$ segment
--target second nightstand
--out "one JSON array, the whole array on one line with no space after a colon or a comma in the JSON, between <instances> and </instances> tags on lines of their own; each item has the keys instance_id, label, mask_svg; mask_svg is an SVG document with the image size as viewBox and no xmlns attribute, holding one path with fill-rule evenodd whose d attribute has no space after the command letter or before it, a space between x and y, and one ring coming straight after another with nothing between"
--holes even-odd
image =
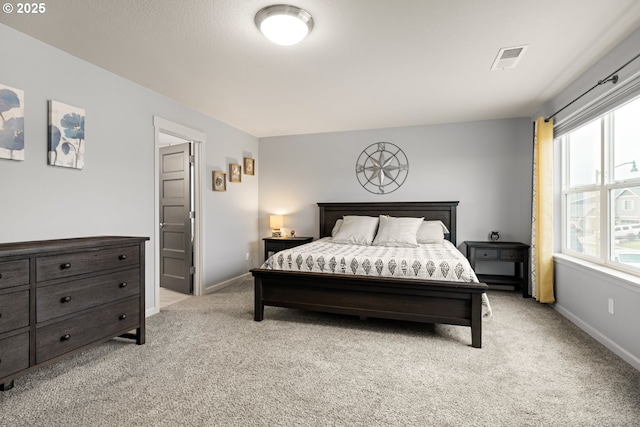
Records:
<instances>
[{"instance_id":1,"label":"second nightstand","mask_svg":"<svg viewBox=\"0 0 640 427\"><path fill-rule=\"evenodd\" d=\"M503 286L511 286L515 288L519 288L522 292L523 297L530 297L529 282L530 282L529 261L529 245L517 242L498 242L476 241L466 241L467 257L472 268L475 272L476 262L479 261L510 262L514 263L514 275L476 274L480 282L486 283L490 287L499 288Z\"/></svg>"},{"instance_id":2,"label":"second nightstand","mask_svg":"<svg viewBox=\"0 0 640 427\"><path fill-rule=\"evenodd\" d=\"M264 257L265 261L271 254L287 249L288 249L308 243L310 243L313 239L313 237L270 237L266 238L263 238L264 244Z\"/></svg>"}]
</instances>

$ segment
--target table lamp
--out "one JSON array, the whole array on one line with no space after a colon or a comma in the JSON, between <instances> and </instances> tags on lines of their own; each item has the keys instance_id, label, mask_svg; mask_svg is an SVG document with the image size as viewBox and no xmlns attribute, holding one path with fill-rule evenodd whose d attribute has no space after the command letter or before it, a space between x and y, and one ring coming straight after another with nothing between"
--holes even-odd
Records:
<instances>
[{"instance_id":1,"label":"table lamp","mask_svg":"<svg viewBox=\"0 0 640 427\"><path fill-rule=\"evenodd\" d=\"M280 230L283 226L283 215L270 215L270 227L272 230L272 237L281 237L281 232Z\"/></svg>"}]
</instances>

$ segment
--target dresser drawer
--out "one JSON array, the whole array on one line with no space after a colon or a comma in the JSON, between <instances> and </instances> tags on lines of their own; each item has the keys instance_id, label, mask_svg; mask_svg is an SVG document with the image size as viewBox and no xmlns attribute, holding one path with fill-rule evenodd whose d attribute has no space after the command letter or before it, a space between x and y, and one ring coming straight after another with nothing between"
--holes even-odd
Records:
<instances>
[{"instance_id":1,"label":"dresser drawer","mask_svg":"<svg viewBox=\"0 0 640 427\"><path fill-rule=\"evenodd\" d=\"M116 268L139 265L139 246L129 246L127 247L113 248L74 253L36 258L36 278L38 282L61 278L71 277L71 276Z\"/></svg>"},{"instance_id":2,"label":"dresser drawer","mask_svg":"<svg viewBox=\"0 0 640 427\"><path fill-rule=\"evenodd\" d=\"M30 283L29 276L29 259L21 260L4 262L0 262L0 289L28 284Z\"/></svg>"},{"instance_id":3,"label":"dresser drawer","mask_svg":"<svg viewBox=\"0 0 640 427\"><path fill-rule=\"evenodd\" d=\"M36 329L36 363L39 363L115 334L120 331L134 329L139 325L140 303L136 297L118 303L100 307L72 318Z\"/></svg>"},{"instance_id":4,"label":"dresser drawer","mask_svg":"<svg viewBox=\"0 0 640 427\"><path fill-rule=\"evenodd\" d=\"M475 251L475 255L476 259L498 259L498 250L496 249L489 249L477 248Z\"/></svg>"},{"instance_id":5,"label":"dresser drawer","mask_svg":"<svg viewBox=\"0 0 640 427\"><path fill-rule=\"evenodd\" d=\"M46 286L38 287L36 291L36 322L41 322L85 309L139 294L140 290L139 269L132 269L102 275L95 277Z\"/></svg>"},{"instance_id":6,"label":"dresser drawer","mask_svg":"<svg viewBox=\"0 0 640 427\"><path fill-rule=\"evenodd\" d=\"M25 331L25 333L0 340L0 378L6 377L21 370L28 368L29 364L29 333Z\"/></svg>"},{"instance_id":7,"label":"dresser drawer","mask_svg":"<svg viewBox=\"0 0 640 427\"><path fill-rule=\"evenodd\" d=\"M512 261L523 261L524 259L524 254L522 250L512 249L502 249L500 252L500 258L501 260Z\"/></svg>"},{"instance_id":8,"label":"dresser drawer","mask_svg":"<svg viewBox=\"0 0 640 427\"><path fill-rule=\"evenodd\" d=\"M24 327L29 325L29 290L0 295L0 333L1 333Z\"/></svg>"}]
</instances>

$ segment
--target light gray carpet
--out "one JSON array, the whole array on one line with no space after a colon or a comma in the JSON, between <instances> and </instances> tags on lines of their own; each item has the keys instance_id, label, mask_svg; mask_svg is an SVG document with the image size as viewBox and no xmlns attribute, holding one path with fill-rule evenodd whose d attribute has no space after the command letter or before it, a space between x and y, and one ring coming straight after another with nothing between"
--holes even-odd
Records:
<instances>
[{"instance_id":1,"label":"light gray carpet","mask_svg":"<svg viewBox=\"0 0 640 427\"><path fill-rule=\"evenodd\" d=\"M17 379L15 388L0 394L0 426L14 426L423 426L640 426L640 373L552 310L514 293L494 292L489 294L494 316L484 323L482 350L470 347L470 329L456 326L428 325L370 319L365 321L350 317L266 307L264 322L254 322L251 281L246 278L220 292L183 301L148 319L147 344L140 346L118 339Z\"/></svg>"}]
</instances>

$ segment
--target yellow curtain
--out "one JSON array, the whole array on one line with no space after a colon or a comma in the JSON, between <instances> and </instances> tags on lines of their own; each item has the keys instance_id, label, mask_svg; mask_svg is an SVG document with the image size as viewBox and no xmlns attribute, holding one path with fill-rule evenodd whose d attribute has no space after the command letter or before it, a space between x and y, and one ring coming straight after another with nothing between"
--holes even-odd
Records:
<instances>
[{"instance_id":1,"label":"yellow curtain","mask_svg":"<svg viewBox=\"0 0 640 427\"><path fill-rule=\"evenodd\" d=\"M534 142L533 177L532 226L532 260L531 270L532 294L535 299L542 303L554 303L554 298L553 246L553 119L546 122L544 117L539 117L535 123Z\"/></svg>"}]
</instances>

